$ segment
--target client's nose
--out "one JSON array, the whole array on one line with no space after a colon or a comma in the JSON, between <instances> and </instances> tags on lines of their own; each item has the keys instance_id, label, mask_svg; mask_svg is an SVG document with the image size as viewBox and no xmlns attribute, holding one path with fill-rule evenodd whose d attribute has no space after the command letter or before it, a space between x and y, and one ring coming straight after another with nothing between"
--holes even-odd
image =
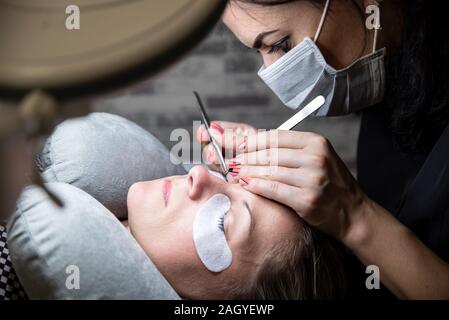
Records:
<instances>
[{"instance_id":1,"label":"client's nose","mask_svg":"<svg viewBox=\"0 0 449 320\"><path fill-rule=\"evenodd\" d=\"M190 170L188 174L189 190L189 197L193 200L198 200L203 197L216 193L216 189L220 184L224 182L210 174L204 167L200 166L196 166Z\"/></svg>"}]
</instances>

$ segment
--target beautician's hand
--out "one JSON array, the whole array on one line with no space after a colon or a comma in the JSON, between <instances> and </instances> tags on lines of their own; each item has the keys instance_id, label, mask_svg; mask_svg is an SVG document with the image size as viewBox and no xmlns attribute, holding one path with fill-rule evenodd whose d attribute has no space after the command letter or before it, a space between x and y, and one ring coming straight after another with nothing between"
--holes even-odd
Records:
<instances>
[{"instance_id":1,"label":"beautician's hand","mask_svg":"<svg viewBox=\"0 0 449 320\"><path fill-rule=\"evenodd\" d=\"M347 235L347 229L353 216L354 209L363 201L365 196L347 168L326 139L319 135L311 133L288 131L272 131L249 135L243 153L233 159L235 163L230 162L229 166L236 166L235 178L243 178L240 182L247 190L286 205L293 209L312 226L341 240Z\"/></svg>"},{"instance_id":2,"label":"beautician's hand","mask_svg":"<svg viewBox=\"0 0 449 320\"><path fill-rule=\"evenodd\" d=\"M211 124L211 131L214 138L220 146L222 146L224 157L234 157L237 153L237 148L244 142L246 137L250 134L254 134L258 131L253 127L247 124L222 121L213 121ZM204 145L203 154L203 158L212 170L220 171L220 167L218 163L218 160L213 147L209 142L209 137L206 129L203 124L198 130L196 136L197 140Z\"/></svg>"},{"instance_id":3,"label":"beautician's hand","mask_svg":"<svg viewBox=\"0 0 449 320\"><path fill-rule=\"evenodd\" d=\"M294 209L309 224L341 241L365 265L376 265L380 270L382 283L400 299L449 299L449 264L434 253L389 212L366 196L327 140L321 136L311 133L283 131L273 131L278 134L262 133L249 135L244 153L235 158L235 163L228 163L235 166L240 162L239 171L235 177L240 179L242 186L253 193L272 199ZM246 186L243 179L247 181Z\"/></svg>"}]
</instances>

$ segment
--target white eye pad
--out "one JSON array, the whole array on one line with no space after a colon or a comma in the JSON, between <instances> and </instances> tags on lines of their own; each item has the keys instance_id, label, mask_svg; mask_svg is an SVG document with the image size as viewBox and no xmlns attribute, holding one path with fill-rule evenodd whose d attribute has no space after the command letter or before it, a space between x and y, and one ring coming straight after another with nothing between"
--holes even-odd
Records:
<instances>
[{"instance_id":1,"label":"white eye pad","mask_svg":"<svg viewBox=\"0 0 449 320\"><path fill-rule=\"evenodd\" d=\"M224 229L224 218L226 214L230 209L231 205L231 200L225 195L221 194L217 194L208 199L198 212L193 223L193 237L197 253L207 269L213 272L221 272L228 268L232 262L232 253L225 238Z\"/></svg>"}]
</instances>

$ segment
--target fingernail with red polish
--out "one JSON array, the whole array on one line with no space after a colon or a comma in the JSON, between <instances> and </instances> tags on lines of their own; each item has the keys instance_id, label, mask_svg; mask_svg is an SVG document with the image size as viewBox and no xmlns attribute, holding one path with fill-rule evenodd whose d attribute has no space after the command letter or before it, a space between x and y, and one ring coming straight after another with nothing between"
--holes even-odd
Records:
<instances>
[{"instance_id":1,"label":"fingernail with red polish","mask_svg":"<svg viewBox=\"0 0 449 320\"><path fill-rule=\"evenodd\" d=\"M235 168L231 168L228 170L232 173L236 173L236 174L240 173L240 168L238 167L233 167Z\"/></svg>"},{"instance_id":2,"label":"fingernail with red polish","mask_svg":"<svg viewBox=\"0 0 449 320\"><path fill-rule=\"evenodd\" d=\"M241 166L241 163L233 161L228 163L228 167L232 168Z\"/></svg>"},{"instance_id":3,"label":"fingernail with red polish","mask_svg":"<svg viewBox=\"0 0 449 320\"><path fill-rule=\"evenodd\" d=\"M212 123L211 126L211 128L216 130L217 131L222 135L224 134L224 130L221 126L216 123Z\"/></svg>"}]
</instances>

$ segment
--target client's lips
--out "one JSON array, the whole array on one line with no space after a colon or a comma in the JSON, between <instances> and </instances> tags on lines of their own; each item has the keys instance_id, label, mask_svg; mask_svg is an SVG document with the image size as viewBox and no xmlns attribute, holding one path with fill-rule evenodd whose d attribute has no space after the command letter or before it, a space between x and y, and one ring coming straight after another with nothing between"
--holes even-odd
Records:
<instances>
[{"instance_id":1,"label":"client's lips","mask_svg":"<svg viewBox=\"0 0 449 320\"><path fill-rule=\"evenodd\" d=\"M164 200L165 207L167 207L169 201L171 188L171 181L169 180L164 180L163 183L162 192Z\"/></svg>"}]
</instances>

